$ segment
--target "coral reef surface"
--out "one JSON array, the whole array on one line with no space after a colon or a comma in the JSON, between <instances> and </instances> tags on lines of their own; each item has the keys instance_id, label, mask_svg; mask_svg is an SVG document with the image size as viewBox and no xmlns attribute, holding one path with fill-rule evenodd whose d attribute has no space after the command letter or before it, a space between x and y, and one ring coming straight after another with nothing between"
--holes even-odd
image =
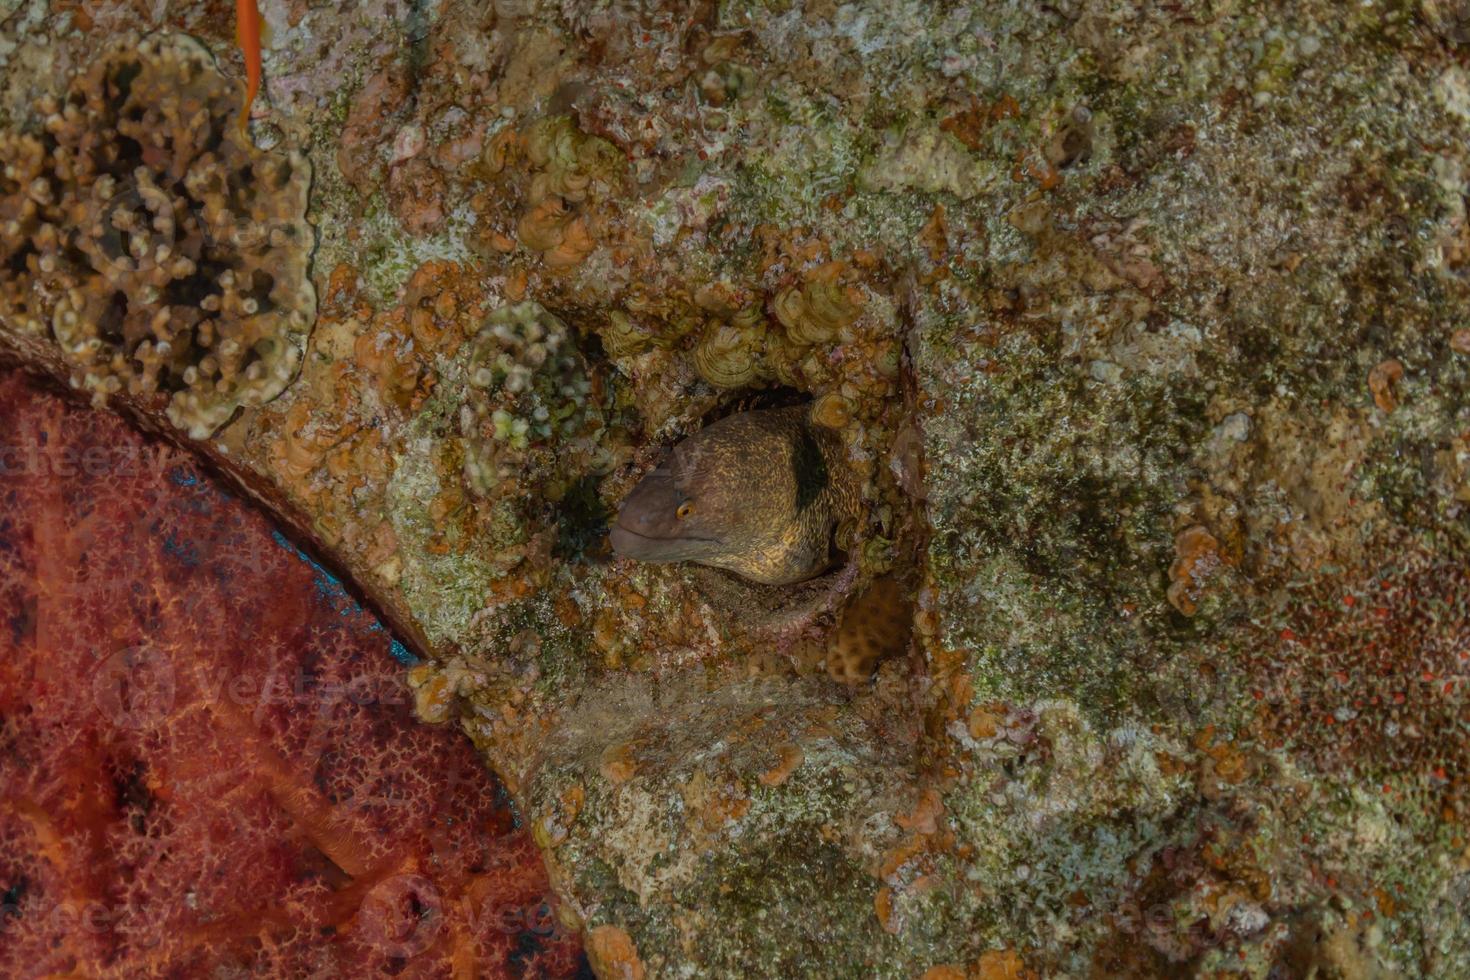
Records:
<instances>
[{"instance_id":1,"label":"coral reef surface","mask_svg":"<svg viewBox=\"0 0 1470 980\"><path fill-rule=\"evenodd\" d=\"M607 976L1470 976L1470 768L1465 731L1470 622L1470 67L1465 4L1448 0L925 2L918 0L538 0L440 3L263 1L265 80L248 132L262 153L309 159L317 318L286 388L198 439L172 432L333 559L423 658L410 677L419 716L465 730L525 813L569 927L581 928L592 967ZM858 488L840 568L789 588L749 584L710 567L640 564L607 551L608 516L680 440L737 411L797 404L834 433ZM240 78L223 3L22 0L0 24L0 128L12 142L45 130L46 107L89 60L96 31L188 33ZM54 335L0 310L0 348L61 379L76 370ZM159 429L160 405L123 387L108 402ZM34 283L30 256L9 282Z\"/></svg>"}]
</instances>

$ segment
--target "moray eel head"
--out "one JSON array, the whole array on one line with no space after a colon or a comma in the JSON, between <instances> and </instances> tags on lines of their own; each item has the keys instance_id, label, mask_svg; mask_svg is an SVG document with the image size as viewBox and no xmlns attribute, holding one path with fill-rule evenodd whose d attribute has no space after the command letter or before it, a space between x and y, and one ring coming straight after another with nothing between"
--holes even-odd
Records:
<instances>
[{"instance_id":1,"label":"moray eel head","mask_svg":"<svg viewBox=\"0 0 1470 980\"><path fill-rule=\"evenodd\" d=\"M815 576L830 566L833 528L855 500L837 435L811 426L805 405L739 413L710 424L674 447L666 460L642 480L623 501L609 539L618 555L648 562L692 561L726 569L763 584L787 584Z\"/></svg>"},{"instance_id":2,"label":"moray eel head","mask_svg":"<svg viewBox=\"0 0 1470 980\"><path fill-rule=\"evenodd\" d=\"M610 542L617 554L648 562L700 561L716 557L723 552L724 544L719 532L730 523L718 500L707 499L694 480L690 480L676 450L672 457L646 476L624 500L610 534Z\"/></svg>"}]
</instances>

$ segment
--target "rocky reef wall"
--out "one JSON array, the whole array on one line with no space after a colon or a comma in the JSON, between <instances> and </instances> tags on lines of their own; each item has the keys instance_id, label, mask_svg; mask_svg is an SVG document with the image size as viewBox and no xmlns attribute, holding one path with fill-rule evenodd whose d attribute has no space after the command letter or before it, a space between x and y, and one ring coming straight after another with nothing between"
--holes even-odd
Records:
<instances>
[{"instance_id":1,"label":"rocky reef wall","mask_svg":"<svg viewBox=\"0 0 1470 980\"><path fill-rule=\"evenodd\" d=\"M1470 12L1451 0L1143 3L714 2L264 3L266 81L244 145L163 129L121 149L105 72L89 71L97 31L145 59L187 33L213 57L190 70L241 78L224 5L26 2L0 25L0 119L8 145L40 148L0 178L0 221L29 221L75 182L54 105L101 106L99 161L138 160L123 208L77 199L153 251L180 228L202 229L191 261L249 243L253 270L291 266L310 226L312 290L242 294L238 277L184 275L203 318L156 317L152 280L117 284L127 308L80 369L46 247L5 248L0 345L197 448L298 527L363 589L430 662L412 675L423 719L460 724L516 795L595 967L603 976L786 975L1456 976L1470 973L1466 667L1470 659L1470 234L1466 220ZM843 571L806 589L755 588L708 570L616 561L600 543L610 511L667 444L720 414L771 399L808 399L842 438L863 492ZM833 626L873 582L892 582L909 606L913 641L891 656L843 660ZM54 245L80 279L110 274L81 222ZM300 352L283 384L236 386L281 343ZM180 416L176 401L203 377L218 414ZM218 337L245 338L255 355L212 355ZM160 117L196 117L186 85ZM224 167L225 206L200 189ZM169 330L172 362L148 373Z\"/></svg>"}]
</instances>

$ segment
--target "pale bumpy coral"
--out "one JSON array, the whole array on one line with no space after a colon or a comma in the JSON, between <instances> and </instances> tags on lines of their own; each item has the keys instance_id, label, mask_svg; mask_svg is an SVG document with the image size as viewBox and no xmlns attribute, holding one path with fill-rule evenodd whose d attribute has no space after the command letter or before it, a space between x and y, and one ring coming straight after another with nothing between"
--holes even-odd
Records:
<instances>
[{"instance_id":1,"label":"pale bumpy coral","mask_svg":"<svg viewBox=\"0 0 1470 980\"><path fill-rule=\"evenodd\" d=\"M465 474L471 489L488 496L497 484L518 475L525 480L541 448L554 439L570 441L587 429L601 426L585 364L565 323L533 301L500 308L491 313L473 340L467 372L472 395L460 414L461 429L468 442Z\"/></svg>"},{"instance_id":2,"label":"pale bumpy coral","mask_svg":"<svg viewBox=\"0 0 1470 980\"><path fill-rule=\"evenodd\" d=\"M72 383L99 398L125 391L132 396L169 395L168 417L195 438L208 437L242 406L257 406L277 396L294 378L317 304L308 273L314 232L304 218L312 171L301 155L258 152L238 127L239 93L202 46L185 35L160 33L117 41L72 81L64 98L39 100L37 129L0 133L0 318L29 336L54 338L72 371Z\"/></svg>"}]
</instances>

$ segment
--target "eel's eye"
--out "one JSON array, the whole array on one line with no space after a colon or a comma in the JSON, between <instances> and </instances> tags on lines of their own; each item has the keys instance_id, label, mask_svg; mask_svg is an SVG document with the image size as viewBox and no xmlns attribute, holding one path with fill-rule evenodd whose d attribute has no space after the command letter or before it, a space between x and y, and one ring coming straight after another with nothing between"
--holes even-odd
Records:
<instances>
[{"instance_id":1,"label":"eel's eye","mask_svg":"<svg viewBox=\"0 0 1470 980\"><path fill-rule=\"evenodd\" d=\"M679 505L676 511L677 518L681 519L685 519L694 513L694 506L690 501L685 501Z\"/></svg>"}]
</instances>

